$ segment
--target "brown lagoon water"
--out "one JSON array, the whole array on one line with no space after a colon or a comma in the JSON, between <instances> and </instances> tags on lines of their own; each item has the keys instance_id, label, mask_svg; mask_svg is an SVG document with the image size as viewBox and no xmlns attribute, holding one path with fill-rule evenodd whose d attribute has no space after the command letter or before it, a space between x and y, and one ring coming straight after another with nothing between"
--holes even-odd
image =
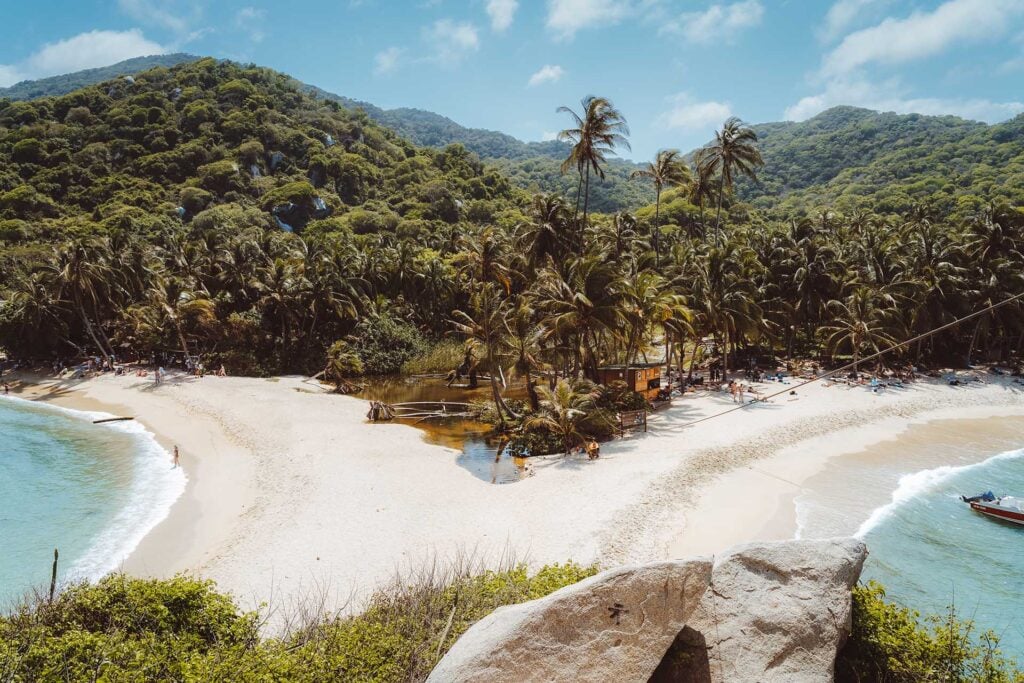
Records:
<instances>
[{"instance_id":1,"label":"brown lagoon water","mask_svg":"<svg viewBox=\"0 0 1024 683\"><path fill-rule=\"evenodd\" d=\"M446 419L401 420L423 431L428 442L459 450L461 454L456 457L456 463L484 481L496 484L517 483L524 475L525 459L511 457L500 449L499 441L493 434L493 428L488 424L461 418L444 418ZM352 395L367 400L377 400L392 404L396 403L426 401L467 402L490 399L490 386L483 381L477 389L446 387L443 378L380 377L365 380L363 390Z\"/></svg>"}]
</instances>

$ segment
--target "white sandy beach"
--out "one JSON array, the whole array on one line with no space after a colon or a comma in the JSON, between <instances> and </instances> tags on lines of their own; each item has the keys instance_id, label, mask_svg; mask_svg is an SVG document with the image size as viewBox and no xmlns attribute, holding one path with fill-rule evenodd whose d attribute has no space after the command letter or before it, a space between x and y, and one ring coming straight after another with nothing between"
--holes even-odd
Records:
<instances>
[{"instance_id":1,"label":"white sandy beach","mask_svg":"<svg viewBox=\"0 0 1024 683\"><path fill-rule=\"evenodd\" d=\"M69 383L42 382L21 394L71 407L135 416L167 446L179 445L190 484L169 515L124 562L125 571L162 577L186 570L212 579L250 606L265 602L279 603L326 586L338 602L355 606L376 586L392 577L396 568L466 551L494 559L508 550L535 565L572 560L605 564L718 552L740 541L793 536L792 499L800 484L820 470L830 458L897 435L908 423L941 418L1024 414L1024 387L990 375L983 384L954 387L929 380L875 394L868 389L816 384L799 389L797 399L784 395L690 427L688 422L734 407L728 393L691 395L650 419L650 431L603 445L600 460L548 458L535 461L536 475L511 485L494 486L455 464L456 451L427 443L417 428L400 424L367 424L364 400L324 393L317 384L298 378L183 378L156 388L149 379L109 376Z\"/></svg>"}]
</instances>

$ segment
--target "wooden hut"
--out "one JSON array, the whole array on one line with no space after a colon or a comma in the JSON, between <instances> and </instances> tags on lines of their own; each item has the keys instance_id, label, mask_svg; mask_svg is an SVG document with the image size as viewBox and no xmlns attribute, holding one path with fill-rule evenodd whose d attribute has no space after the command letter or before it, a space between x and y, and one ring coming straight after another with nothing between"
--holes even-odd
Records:
<instances>
[{"instance_id":1,"label":"wooden hut","mask_svg":"<svg viewBox=\"0 0 1024 683\"><path fill-rule=\"evenodd\" d=\"M662 386L662 363L635 363L628 366L624 365L611 365L598 368L598 377L601 384L608 385L614 382L623 382L634 391L642 395L649 401L655 401Z\"/></svg>"}]
</instances>

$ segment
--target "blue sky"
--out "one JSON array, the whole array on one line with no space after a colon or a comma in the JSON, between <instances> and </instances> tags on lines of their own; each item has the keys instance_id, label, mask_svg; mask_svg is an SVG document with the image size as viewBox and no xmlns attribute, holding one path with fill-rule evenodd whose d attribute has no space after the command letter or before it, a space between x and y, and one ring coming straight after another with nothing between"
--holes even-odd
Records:
<instances>
[{"instance_id":1,"label":"blue sky","mask_svg":"<svg viewBox=\"0 0 1024 683\"><path fill-rule=\"evenodd\" d=\"M5 40L0 46L0 85L107 64L133 56L178 50L256 63L278 69L324 89L386 107L411 106L441 113L464 125L500 130L526 140L545 139L568 123L555 109L563 103L575 107L587 93L608 96L624 112L632 129L632 158L642 159L667 146L688 150L704 142L729 114L751 122L803 120L832 105L849 104L890 111L952 114L996 123L1024 110L1024 0L533 0L318 0L282 2L251 0L50 0L38 3L8 0L5 4Z\"/></svg>"}]
</instances>

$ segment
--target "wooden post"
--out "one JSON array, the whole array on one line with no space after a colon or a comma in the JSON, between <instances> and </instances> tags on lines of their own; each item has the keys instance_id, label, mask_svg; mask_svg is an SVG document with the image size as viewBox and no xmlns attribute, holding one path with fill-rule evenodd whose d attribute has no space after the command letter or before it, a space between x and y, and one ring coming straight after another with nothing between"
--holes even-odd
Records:
<instances>
[{"instance_id":1,"label":"wooden post","mask_svg":"<svg viewBox=\"0 0 1024 683\"><path fill-rule=\"evenodd\" d=\"M52 567L49 595L49 603L52 603L54 598L55 593L57 576L58 558L59 556L58 549L54 548L54 557Z\"/></svg>"}]
</instances>

